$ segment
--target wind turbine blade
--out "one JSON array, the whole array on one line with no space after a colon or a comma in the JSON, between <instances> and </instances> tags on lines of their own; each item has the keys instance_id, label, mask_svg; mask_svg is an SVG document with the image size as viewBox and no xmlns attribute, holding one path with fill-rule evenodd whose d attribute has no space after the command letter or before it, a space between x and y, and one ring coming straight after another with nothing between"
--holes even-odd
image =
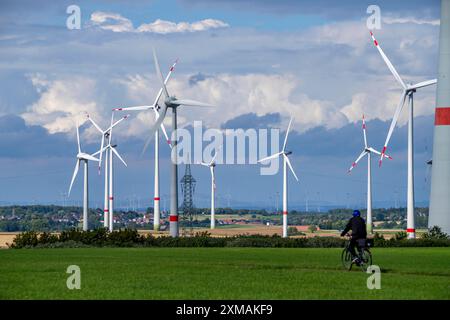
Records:
<instances>
[{"instance_id":1,"label":"wind turbine blade","mask_svg":"<svg viewBox=\"0 0 450 320\"><path fill-rule=\"evenodd\" d=\"M283 153L284 159L285 157L286 162L288 165L288 166L290 169L296 180L299 181L299 180L293 168L287 155Z\"/></svg>"},{"instance_id":2,"label":"wind turbine blade","mask_svg":"<svg viewBox=\"0 0 450 320\"><path fill-rule=\"evenodd\" d=\"M218 146L220 147L216 150L213 151L215 151L214 155L209 164L210 165L212 165L217 157L218 153L217 151L221 149L221 146Z\"/></svg>"},{"instance_id":3,"label":"wind turbine blade","mask_svg":"<svg viewBox=\"0 0 450 320\"><path fill-rule=\"evenodd\" d=\"M376 154L381 155L381 152L380 152L376 150L371 147L370 147L366 149L370 150L369 151Z\"/></svg>"},{"instance_id":4,"label":"wind turbine blade","mask_svg":"<svg viewBox=\"0 0 450 320\"><path fill-rule=\"evenodd\" d=\"M293 118L292 116L290 119L290 120L286 133L283 145L282 151L283 151L284 153L285 149L286 146L289 133L289 132Z\"/></svg>"},{"instance_id":5,"label":"wind turbine blade","mask_svg":"<svg viewBox=\"0 0 450 320\"><path fill-rule=\"evenodd\" d=\"M127 167L127 164L126 163L116 150L115 148L112 148L113 153L120 159L123 164Z\"/></svg>"},{"instance_id":6,"label":"wind turbine blade","mask_svg":"<svg viewBox=\"0 0 450 320\"><path fill-rule=\"evenodd\" d=\"M111 117L110 127L106 130L109 131L109 144L111 144L112 140L112 132L114 120L114 112L112 112Z\"/></svg>"},{"instance_id":7,"label":"wind turbine blade","mask_svg":"<svg viewBox=\"0 0 450 320\"><path fill-rule=\"evenodd\" d=\"M102 134L100 150L99 162L98 169L98 174L100 175L102 160L102 156L103 152L100 152L103 150L104 146L105 135L103 134Z\"/></svg>"},{"instance_id":8,"label":"wind turbine blade","mask_svg":"<svg viewBox=\"0 0 450 320\"><path fill-rule=\"evenodd\" d=\"M385 153L392 134L398 120L399 116L401 112L406 99L407 92L403 91L400 101L395 111L388 133L384 146L382 150L381 155L379 162L379 166L381 166L383 158Z\"/></svg>"},{"instance_id":9,"label":"wind turbine blade","mask_svg":"<svg viewBox=\"0 0 450 320\"><path fill-rule=\"evenodd\" d=\"M99 154L104 152L108 147L109 146L106 146L104 147L92 154L93 157L94 155L94 157Z\"/></svg>"},{"instance_id":10,"label":"wind turbine blade","mask_svg":"<svg viewBox=\"0 0 450 320\"><path fill-rule=\"evenodd\" d=\"M156 130L160 127L165 117L167 111L167 107L165 103L164 103L161 109L161 112L158 119L152 127L150 131L150 135L145 144L143 149L142 154L144 154L150 143L154 137L154 134Z\"/></svg>"},{"instance_id":11,"label":"wind turbine blade","mask_svg":"<svg viewBox=\"0 0 450 320\"><path fill-rule=\"evenodd\" d=\"M161 122L160 128L163 133L167 143L172 150L172 146L171 141L168 136L167 132L163 123ZM153 108L153 109L155 113L155 121L157 122L160 116L159 112L156 109L158 108ZM155 132L157 128L155 124ZM156 104L155 105L156 107Z\"/></svg>"},{"instance_id":12,"label":"wind turbine blade","mask_svg":"<svg viewBox=\"0 0 450 320\"><path fill-rule=\"evenodd\" d=\"M371 147L369 147L368 150L373 153L380 155L381 155L381 151L380 153L379 151L374 149ZM389 159L392 160L392 157L386 154L384 154L384 157Z\"/></svg>"},{"instance_id":13,"label":"wind turbine blade","mask_svg":"<svg viewBox=\"0 0 450 320\"><path fill-rule=\"evenodd\" d=\"M119 124L121 122L126 119L131 115L128 114L122 117L122 118L118 120L110 126L107 130L108 131L112 131L112 127L113 128Z\"/></svg>"},{"instance_id":14,"label":"wind turbine blade","mask_svg":"<svg viewBox=\"0 0 450 320\"><path fill-rule=\"evenodd\" d=\"M367 148L368 144L367 142L366 127L365 118L363 113L362 121L362 125L364 140L365 147Z\"/></svg>"},{"instance_id":15,"label":"wind turbine blade","mask_svg":"<svg viewBox=\"0 0 450 320\"><path fill-rule=\"evenodd\" d=\"M349 174L352 170L357 164L368 152L365 150L363 151L362 151L360 155L358 157L352 164L348 171Z\"/></svg>"},{"instance_id":16,"label":"wind turbine blade","mask_svg":"<svg viewBox=\"0 0 450 320\"><path fill-rule=\"evenodd\" d=\"M185 99L174 99L176 100L172 101L174 104L187 106L196 107L212 107L214 108L215 106L210 104L197 101L193 100Z\"/></svg>"},{"instance_id":17,"label":"wind turbine blade","mask_svg":"<svg viewBox=\"0 0 450 320\"><path fill-rule=\"evenodd\" d=\"M79 130L78 123L76 127L77 136L78 152L81 153L81 148L80 141Z\"/></svg>"},{"instance_id":18,"label":"wind turbine blade","mask_svg":"<svg viewBox=\"0 0 450 320\"><path fill-rule=\"evenodd\" d=\"M420 82L409 87L411 89L416 89L424 87L435 84L437 83L437 79L432 79L434 80L429 80L421 82Z\"/></svg>"},{"instance_id":19,"label":"wind turbine blade","mask_svg":"<svg viewBox=\"0 0 450 320\"><path fill-rule=\"evenodd\" d=\"M82 158L87 160L99 162L99 159L91 155L84 153L83 152Z\"/></svg>"},{"instance_id":20,"label":"wind turbine blade","mask_svg":"<svg viewBox=\"0 0 450 320\"><path fill-rule=\"evenodd\" d=\"M216 189L215 176L214 171L214 167L211 166L210 169L212 180L213 184L213 188Z\"/></svg>"},{"instance_id":21,"label":"wind turbine blade","mask_svg":"<svg viewBox=\"0 0 450 320\"><path fill-rule=\"evenodd\" d=\"M163 133L167 143L168 144L170 148L172 148L172 144L170 138L169 138L164 125L162 122L160 127Z\"/></svg>"},{"instance_id":22,"label":"wind turbine blade","mask_svg":"<svg viewBox=\"0 0 450 320\"><path fill-rule=\"evenodd\" d=\"M174 71L175 67L178 62L178 59L176 59L172 66L171 66L167 75L164 81L164 85L166 85L170 78L173 71ZM154 102L154 106L155 105L158 103L163 91L163 87L161 87L156 98Z\"/></svg>"},{"instance_id":23,"label":"wind turbine blade","mask_svg":"<svg viewBox=\"0 0 450 320\"><path fill-rule=\"evenodd\" d=\"M100 133L103 133L103 131L95 121L91 118L89 114L87 114L87 117L88 119Z\"/></svg>"},{"instance_id":24,"label":"wind turbine blade","mask_svg":"<svg viewBox=\"0 0 450 320\"><path fill-rule=\"evenodd\" d=\"M79 168L80 161L78 158L77 160L74 171L71 181L68 193L68 195L70 195L73 184L78 172Z\"/></svg>"},{"instance_id":25,"label":"wind turbine blade","mask_svg":"<svg viewBox=\"0 0 450 320\"><path fill-rule=\"evenodd\" d=\"M156 53L156 51L153 47L153 55L155 67L156 73L161 83L164 94L166 98L169 98L169 94L165 85L165 84L160 68L158 60Z\"/></svg>"},{"instance_id":26,"label":"wind turbine blade","mask_svg":"<svg viewBox=\"0 0 450 320\"><path fill-rule=\"evenodd\" d=\"M159 91L153 105L155 107L153 108L155 115L155 120L157 121L159 117L159 112L158 112L156 107L162 94L163 90L166 87L162 87ZM164 85L166 85L170 78L173 71L174 71L175 67L178 62L178 59L176 59L172 66L171 66L167 75L164 81ZM160 127L170 148L172 148L172 144L170 139L169 138L164 125L161 123ZM167 88L166 91L167 93Z\"/></svg>"},{"instance_id":27,"label":"wind turbine blade","mask_svg":"<svg viewBox=\"0 0 450 320\"><path fill-rule=\"evenodd\" d=\"M372 31L370 31L370 34L373 40L374 44L378 50L380 54L385 62L389 69L396 79L406 91L407 87L396 70L395 68L390 61L381 48L377 40L376 40Z\"/></svg>"},{"instance_id":28,"label":"wind turbine blade","mask_svg":"<svg viewBox=\"0 0 450 320\"><path fill-rule=\"evenodd\" d=\"M154 106L135 106L131 107L124 107L114 108L113 111L137 111L148 110L154 108Z\"/></svg>"},{"instance_id":29,"label":"wind turbine blade","mask_svg":"<svg viewBox=\"0 0 450 320\"><path fill-rule=\"evenodd\" d=\"M385 154L383 155L386 159L387 158L390 160L394 159L389 155Z\"/></svg>"},{"instance_id":30,"label":"wind turbine blade","mask_svg":"<svg viewBox=\"0 0 450 320\"><path fill-rule=\"evenodd\" d=\"M274 154L270 156L263 158L257 161L258 162L260 163L265 161L279 157L279 155L283 154L283 152L279 152L279 153Z\"/></svg>"},{"instance_id":31,"label":"wind turbine blade","mask_svg":"<svg viewBox=\"0 0 450 320\"><path fill-rule=\"evenodd\" d=\"M199 164L204 166L209 167L209 164L204 162L199 162Z\"/></svg>"}]
</instances>

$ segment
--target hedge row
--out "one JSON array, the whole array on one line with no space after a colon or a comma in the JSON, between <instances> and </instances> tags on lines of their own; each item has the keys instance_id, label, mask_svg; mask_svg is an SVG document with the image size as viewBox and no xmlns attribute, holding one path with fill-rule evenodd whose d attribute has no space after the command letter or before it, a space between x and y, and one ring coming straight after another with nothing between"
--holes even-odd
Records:
<instances>
[{"instance_id":1,"label":"hedge row","mask_svg":"<svg viewBox=\"0 0 450 320\"><path fill-rule=\"evenodd\" d=\"M194 236L190 237L179 237L175 238L166 236L159 237L155 237L151 235L141 235L135 230L127 229L109 232L105 229L99 229L91 231L70 230L62 232L58 235L47 233L38 233L31 231L17 235L10 247L13 248L52 248L75 247L247 247L298 248L333 248L344 247L346 240L341 238L334 237L290 238L282 238L276 235L271 236L257 235L242 235L222 238L212 237L207 233L198 233ZM450 239L423 239L407 240L403 238L395 238L387 240L377 234L374 239L374 247L450 247Z\"/></svg>"}]
</instances>

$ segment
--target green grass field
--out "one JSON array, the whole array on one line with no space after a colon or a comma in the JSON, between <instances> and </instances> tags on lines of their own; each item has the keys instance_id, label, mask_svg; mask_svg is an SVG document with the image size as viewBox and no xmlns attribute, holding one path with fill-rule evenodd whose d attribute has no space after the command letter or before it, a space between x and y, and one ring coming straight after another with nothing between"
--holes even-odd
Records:
<instances>
[{"instance_id":1,"label":"green grass field","mask_svg":"<svg viewBox=\"0 0 450 320\"><path fill-rule=\"evenodd\" d=\"M366 283L368 275L359 270L349 272L342 269L340 262L341 249L306 249L222 248L85 248L79 249L40 249L0 250L0 299L7 299L450 299L450 248L377 248L373 250L374 262L382 268L381 290L367 290ZM66 286L66 268L73 264L81 267L81 290L68 290Z\"/></svg>"}]
</instances>

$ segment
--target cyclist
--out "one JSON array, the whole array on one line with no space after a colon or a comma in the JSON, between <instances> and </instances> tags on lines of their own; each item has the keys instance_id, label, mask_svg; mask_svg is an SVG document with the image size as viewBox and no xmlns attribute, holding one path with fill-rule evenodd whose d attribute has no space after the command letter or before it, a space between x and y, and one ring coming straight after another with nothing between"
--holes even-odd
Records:
<instances>
[{"instance_id":1,"label":"cyclist","mask_svg":"<svg viewBox=\"0 0 450 320\"><path fill-rule=\"evenodd\" d=\"M354 248L358 245L358 251L362 256L362 246L357 244L359 241L357 240L365 240L360 242L364 243L367 236L365 220L361 218L361 214L359 210L353 210L353 217L349 221L346 226L344 230L342 231L341 236L344 236L349 230L353 230L352 231L350 242L349 250L352 255L352 263L358 263L359 259Z\"/></svg>"}]
</instances>

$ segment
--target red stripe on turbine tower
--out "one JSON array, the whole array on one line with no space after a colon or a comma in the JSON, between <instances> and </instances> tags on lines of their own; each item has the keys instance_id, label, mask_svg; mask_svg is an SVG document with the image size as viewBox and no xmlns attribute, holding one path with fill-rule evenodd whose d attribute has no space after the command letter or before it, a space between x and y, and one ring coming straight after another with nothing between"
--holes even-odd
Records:
<instances>
[{"instance_id":1,"label":"red stripe on turbine tower","mask_svg":"<svg viewBox=\"0 0 450 320\"><path fill-rule=\"evenodd\" d=\"M408 234L409 233L415 233L415 229L411 228L410 228L406 230Z\"/></svg>"},{"instance_id":2,"label":"red stripe on turbine tower","mask_svg":"<svg viewBox=\"0 0 450 320\"><path fill-rule=\"evenodd\" d=\"M172 222L177 222L178 220L178 216L172 215L169 217L169 221Z\"/></svg>"},{"instance_id":3,"label":"red stripe on turbine tower","mask_svg":"<svg viewBox=\"0 0 450 320\"><path fill-rule=\"evenodd\" d=\"M289 213L287 211L283 211L283 215L287 215Z\"/></svg>"},{"instance_id":4,"label":"red stripe on turbine tower","mask_svg":"<svg viewBox=\"0 0 450 320\"><path fill-rule=\"evenodd\" d=\"M156 201L159 201L161 199L158 197L154 197L155 202Z\"/></svg>"},{"instance_id":5,"label":"red stripe on turbine tower","mask_svg":"<svg viewBox=\"0 0 450 320\"><path fill-rule=\"evenodd\" d=\"M104 212L109 212L109 209L104 209Z\"/></svg>"},{"instance_id":6,"label":"red stripe on turbine tower","mask_svg":"<svg viewBox=\"0 0 450 320\"><path fill-rule=\"evenodd\" d=\"M115 198L113 197L109 197L109 200L113 200Z\"/></svg>"},{"instance_id":7,"label":"red stripe on turbine tower","mask_svg":"<svg viewBox=\"0 0 450 320\"><path fill-rule=\"evenodd\" d=\"M450 125L450 107L437 107L435 113L435 126L444 125Z\"/></svg>"}]
</instances>

